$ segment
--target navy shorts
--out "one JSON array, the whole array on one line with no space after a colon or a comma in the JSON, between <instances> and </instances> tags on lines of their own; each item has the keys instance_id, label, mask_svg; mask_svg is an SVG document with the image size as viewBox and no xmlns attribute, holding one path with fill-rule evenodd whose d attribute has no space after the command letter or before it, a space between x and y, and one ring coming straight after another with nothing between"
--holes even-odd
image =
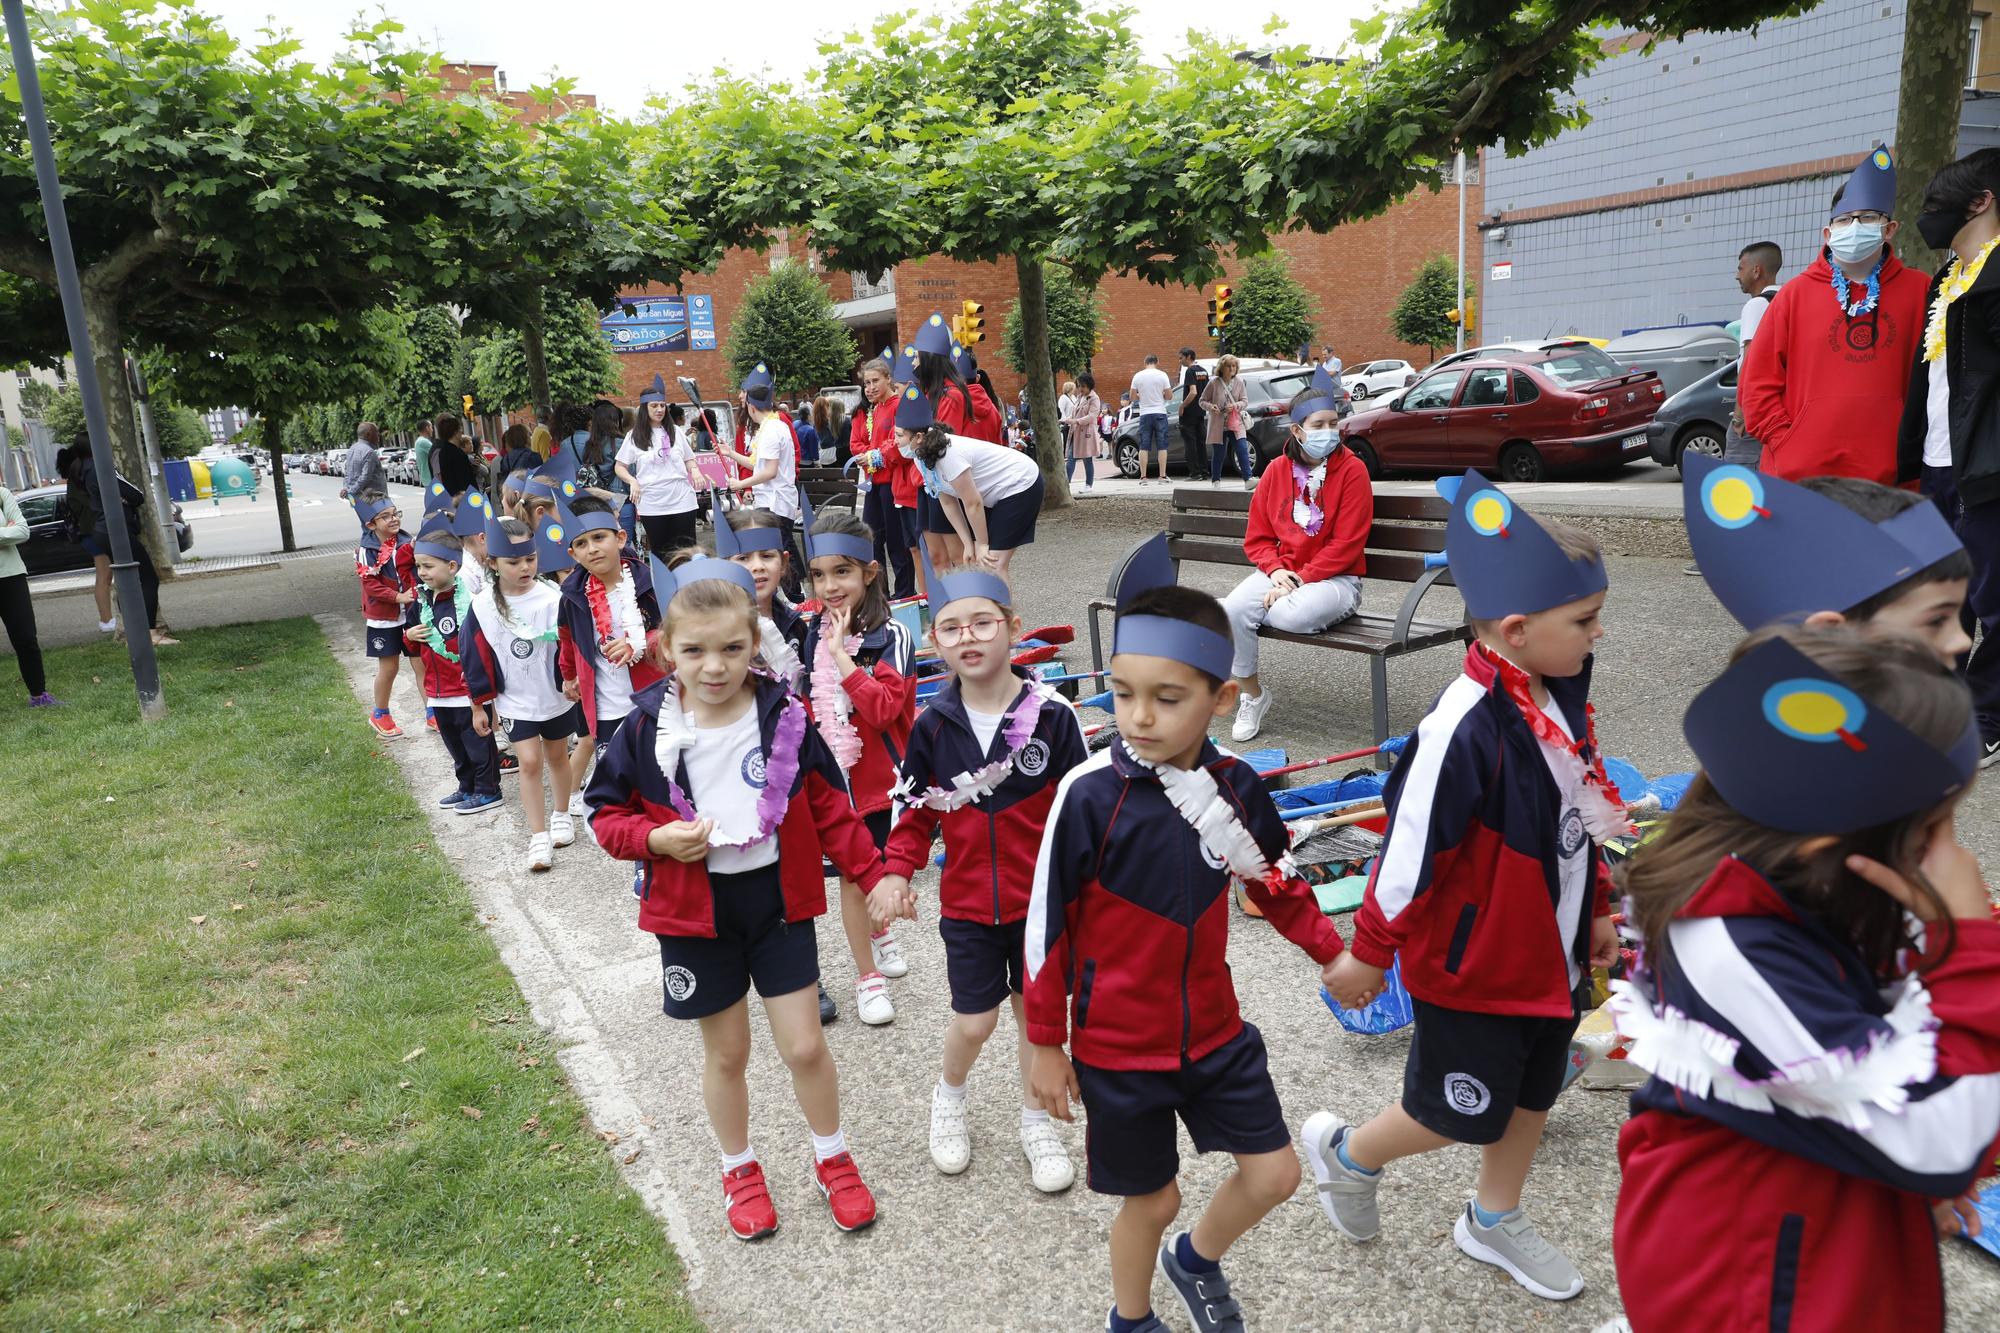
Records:
<instances>
[{"instance_id":1,"label":"navy shorts","mask_svg":"<svg viewBox=\"0 0 2000 1333\"><path fill-rule=\"evenodd\" d=\"M1045 487L1039 474L1028 490L987 506L986 515L989 548L996 551L1010 551L1033 543Z\"/></svg>"},{"instance_id":2,"label":"navy shorts","mask_svg":"<svg viewBox=\"0 0 2000 1333\"><path fill-rule=\"evenodd\" d=\"M1124 1197L1155 1193L1178 1176L1179 1158L1174 1121L1176 1114L1187 1127L1197 1152L1262 1153L1286 1148L1292 1139L1268 1069L1266 1050L1258 1028L1246 1022L1237 1036L1199 1060L1171 1071L1111 1070L1074 1063L1087 1114L1087 1183L1094 1192Z\"/></svg>"},{"instance_id":3,"label":"navy shorts","mask_svg":"<svg viewBox=\"0 0 2000 1333\"><path fill-rule=\"evenodd\" d=\"M403 626L392 627L364 626L366 656L371 658L420 657L420 651L417 647L410 645L404 636Z\"/></svg>"},{"instance_id":4,"label":"navy shorts","mask_svg":"<svg viewBox=\"0 0 2000 1333\"><path fill-rule=\"evenodd\" d=\"M744 998L753 982L760 996L773 999L814 985L820 974L813 922L787 923L777 863L741 874L709 874L717 938L659 935L664 995L664 1012L673 1019L698 1019L722 1012Z\"/></svg>"},{"instance_id":5,"label":"navy shorts","mask_svg":"<svg viewBox=\"0 0 2000 1333\"><path fill-rule=\"evenodd\" d=\"M1407 1060L1401 1106L1421 1125L1456 1142L1478 1145L1496 1143L1503 1135L1515 1108L1543 1112L1551 1108L1564 1083L1570 1044L1579 1020L1576 1010L1567 1018L1500 1015L1454 1010L1414 999L1414 1033Z\"/></svg>"},{"instance_id":6,"label":"navy shorts","mask_svg":"<svg viewBox=\"0 0 2000 1333\"><path fill-rule=\"evenodd\" d=\"M951 1010L956 1013L970 1015L987 1013L999 1007L1011 994L1023 994L1025 920L996 925L941 916L938 927L945 949Z\"/></svg>"},{"instance_id":7,"label":"navy shorts","mask_svg":"<svg viewBox=\"0 0 2000 1333\"><path fill-rule=\"evenodd\" d=\"M96 539L93 535L85 535L78 538L78 544L85 552L93 558L93 562L100 557L106 557L110 554Z\"/></svg>"},{"instance_id":8,"label":"navy shorts","mask_svg":"<svg viewBox=\"0 0 2000 1333\"><path fill-rule=\"evenodd\" d=\"M567 711L554 718L540 721L509 720L507 728L507 738L513 742L536 739L559 741L584 734L587 730L579 705L572 705Z\"/></svg>"}]
</instances>

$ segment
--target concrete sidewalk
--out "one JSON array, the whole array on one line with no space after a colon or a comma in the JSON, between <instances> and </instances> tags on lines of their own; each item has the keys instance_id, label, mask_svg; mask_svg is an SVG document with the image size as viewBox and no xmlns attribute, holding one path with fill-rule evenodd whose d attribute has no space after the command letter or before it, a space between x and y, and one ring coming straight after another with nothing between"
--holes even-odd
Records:
<instances>
[{"instance_id":1,"label":"concrete sidewalk","mask_svg":"<svg viewBox=\"0 0 2000 1333\"><path fill-rule=\"evenodd\" d=\"M851 1237L836 1231L810 1182L807 1134L759 1008L753 1006L752 1137L769 1174L782 1228L770 1241L745 1247L724 1235L717 1149L699 1097L699 1031L663 1018L657 948L634 924L629 867L607 860L582 836L544 876L524 873L515 778L503 810L477 817L433 815L433 839L464 875L475 904L600 1127L620 1136L612 1150L685 1259L695 1306L715 1329L1101 1329L1110 1302L1106 1235L1116 1204L1082 1185L1083 1128L1065 1129L1080 1183L1061 1197L1034 1193L1016 1142L1015 1037L1004 1022L971 1076L974 1164L962 1177L942 1177L928 1160L928 1109L948 1009L932 873L918 880L923 921L897 928L912 970L891 986L898 1020L887 1028L865 1028L853 1015L853 970L833 916L817 923L824 976L843 1013L828 1035L841 1076L845 1129L882 1210L877 1227ZM1384 1235L1360 1248L1330 1231L1308 1186L1248 1235L1229 1256L1229 1271L1253 1328L1591 1329L1620 1313L1610 1249L1623 1095L1572 1090L1557 1104L1526 1200L1544 1235L1574 1258L1590 1285L1575 1302L1546 1304L1454 1249L1449 1227L1472 1186L1477 1154L1463 1147L1393 1166L1383 1189ZM1688 765L1677 721L1688 697L1724 658L1735 633L1703 588L1667 560L1616 558L1596 693L1606 747L1655 775ZM1294 1128L1320 1106L1362 1119L1399 1096L1408 1032L1367 1039L1344 1034L1320 1003L1313 964L1263 924L1234 918L1229 955L1246 1016L1266 1033L1275 1082ZM1109 565L1148 525L1137 504L1083 505L1044 520L1038 542L1021 556L1020 613L1028 623L1076 623L1080 642L1068 659L1083 667L1082 605ZM1287 744L1297 760L1366 742L1366 666L1356 657L1273 644L1262 667L1278 699L1260 744ZM2000 1267L1956 1241L1943 1256L1955 1330L2000 1326ZM1454 654L1440 650L1393 664L1392 720L1407 729L1458 667ZM388 747L426 803L452 786L443 745L420 730ZM361 700L370 677L351 610L320 619ZM1194 1157L1183 1134L1185 1226L1225 1175L1227 1159ZM1975 790L1963 826L1989 864L2000 851L2000 798ZM1179 1330L1186 1321L1163 1287L1154 1292L1162 1318ZM417 716L405 675L397 712ZM1449 590L1434 615L1458 614Z\"/></svg>"}]
</instances>

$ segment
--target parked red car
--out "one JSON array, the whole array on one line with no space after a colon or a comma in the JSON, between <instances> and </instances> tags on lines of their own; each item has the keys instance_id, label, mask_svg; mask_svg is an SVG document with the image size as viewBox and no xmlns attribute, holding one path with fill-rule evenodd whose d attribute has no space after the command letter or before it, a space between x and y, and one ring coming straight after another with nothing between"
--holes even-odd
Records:
<instances>
[{"instance_id":1,"label":"parked red car","mask_svg":"<svg viewBox=\"0 0 2000 1333\"><path fill-rule=\"evenodd\" d=\"M1536 482L1555 469L1614 467L1649 454L1647 425L1665 398L1656 373L1623 368L1588 343L1542 351L1496 354L1434 370L1385 405L1356 413L1340 423L1342 439L1375 477L1405 467L1444 470L1476 468L1501 481Z\"/></svg>"}]
</instances>

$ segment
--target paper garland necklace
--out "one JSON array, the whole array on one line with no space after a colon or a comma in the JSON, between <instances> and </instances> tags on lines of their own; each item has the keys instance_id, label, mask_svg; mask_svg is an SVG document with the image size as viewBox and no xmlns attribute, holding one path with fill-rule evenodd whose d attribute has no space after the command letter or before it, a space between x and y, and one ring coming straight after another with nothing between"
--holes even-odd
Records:
<instances>
[{"instance_id":1,"label":"paper garland necklace","mask_svg":"<svg viewBox=\"0 0 2000 1333\"><path fill-rule=\"evenodd\" d=\"M1295 460L1290 463L1295 487L1295 496L1292 506L1292 520L1309 536L1317 536L1324 523L1324 511L1314 502L1324 482L1327 463L1323 460L1309 472Z\"/></svg>"},{"instance_id":2,"label":"paper garland necklace","mask_svg":"<svg viewBox=\"0 0 2000 1333\"><path fill-rule=\"evenodd\" d=\"M537 643L558 641L560 632L559 626L552 626L545 630L530 630L515 620L509 611L502 611L498 601L497 584L482 590L482 596L491 603L495 621L502 626L517 639Z\"/></svg>"},{"instance_id":3,"label":"paper garland necklace","mask_svg":"<svg viewBox=\"0 0 2000 1333\"><path fill-rule=\"evenodd\" d=\"M429 645L438 656L451 663L458 663L462 657L444 646L443 637L434 629L434 610L435 590L424 584L420 600L420 622L431 635ZM453 583L454 635L463 626L470 597L463 578L455 575Z\"/></svg>"},{"instance_id":4,"label":"paper garland necklace","mask_svg":"<svg viewBox=\"0 0 2000 1333\"><path fill-rule=\"evenodd\" d=\"M1982 248L1969 264L1964 264L1955 255L1941 284L1924 333L1924 362L1936 361L1946 350L1946 309L1975 284L1995 247L2000 245L2000 237L1995 237Z\"/></svg>"},{"instance_id":5,"label":"paper garland necklace","mask_svg":"<svg viewBox=\"0 0 2000 1333\"><path fill-rule=\"evenodd\" d=\"M1863 298L1850 304L1849 299L1851 289L1849 279L1837 263L1830 263L1833 285L1838 304L1846 317L1853 318L1870 313L1876 309L1880 298L1880 274L1887 257L1887 248L1867 277L1865 294Z\"/></svg>"},{"instance_id":6,"label":"paper garland necklace","mask_svg":"<svg viewBox=\"0 0 2000 1333\"><path fill-rule=\"evenodd\" d=\"M807 723L805 709L796 698L787 697L766 756L765 783L756 803L758 826L754 832L743 835L727 835L717 826L707 841L711 848L747 847L767 839L783 820L800 766L801 751ZM678 676L671 676L660 706L654 753L659 770L667 785L669 802L681 820L692 823L701 818L698 809L676 781L682 751L691 747L697 738L681 706L682 692Z\"/></svg>"},{"instance_id":7,"label":"paper garland necklace","mask_svg":"<svg viewBox=\"0 0 2000 1333\"><path fill-rule=\"evenodd\" d=\"M357 575L363 578L373 575L381 576L387 571L394 575L394 566L395 554L398 548L397 544L393 539L385 544L377 544L382 554L378 562L372 566L365 561L363 553L371 549L365 544L357 546L356 561ZM400 578L398 574L397 581L400 588Z\"/></svg>"},{"instance_id":8,"label":"paper garland necklace","mask_svg":"<svg viewBox=\"0 0 2000 1333\"><path fill-rule=\"evenodd\" d=\"M1205 849L1222 862L1232 876L1246 886L1257 885L1274 894L1298 874L1288 850L1273 866L1252 834L1237 816L1232 803L1222 797L1215 776L1204 766L1187 769L1152 764L1136 755L1121 737L1117 743L1137 766L1154 774L1174 809L1195 832Z\"/></svg>"},{"instance_id":9,"label":"paper garland necklace","mask_svg":"<svg viewBox=\"0 0 2000 1333\"><path fill-rule=\"evenodd\" d=\"M595 575L587 575L584 586L600 651L621 639L629 643L636 657L646 650L646 634L630 572L628 570L614 589L607 589Z\"/></svg>"},{"instance_id":10,"label":"paper garland necklace","mask_svg":"<svg viewBox=\"0 0 2000 1333\"><path fill-rule=\"evenodd\" d=\"M1051 688L1038 683L1029 683L1022 697L1012 706L1002 723L1002 735L1008 749L1001 758L968 773L962 773L953 778L951 788L931 787L917 794L908 776L903 776L889 794L902 805L926 808L948 813L977 802L996 790L1012 773L1016 760L1034 734L1039 723L1043 701L1053 693Z\"/></svg>"},{"instance_id":11,"label":"paper garland necklace","mask_svg":"<svg viewBox=\"0 0 2000 1333\"><path fill-rule=\"evenodd\" d=\"M1534 700L1526 673L1481 644L1474 648L1494 665L1504 694L1514 703L1538 740L1563 755L1566 765L1575 764L1570 777L1581 776L1579 814L1591 838L1600 845L1611 838L1631 832L1632 826L1619 790L1604 768L1595 730L1594 708L1586 703L1581 736L1572 740Z\"/></svg>"},{"instance_id":12,"label":"paper garland necklace","mask_svg":"<svg viewBox=\"0 0 2000 1333\"><path fill-rule=\"evenodd\" d=\"M859 732L850 719L853 703L840 682L841 676L833 657L831 640L823 633L817 637L810 688L814 720L843 772L850 771L862 752L863 743ZM850 659L861 646L861 636L850 635L843 646Z\"/></svg>"}]
</instances>

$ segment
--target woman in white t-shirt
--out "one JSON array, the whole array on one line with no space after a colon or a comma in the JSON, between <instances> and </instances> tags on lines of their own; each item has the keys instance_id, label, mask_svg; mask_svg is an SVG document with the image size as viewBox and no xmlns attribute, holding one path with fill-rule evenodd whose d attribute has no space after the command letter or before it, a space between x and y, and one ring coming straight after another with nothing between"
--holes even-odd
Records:
<instances>
[{"instance_id":1,"label":"woman in white t-shirt","mask_svg":"<svg viewBox=\"0 0 2000 1333\"><path fill-rule=\"evenodd\" d=\"M684 437L667 422L668 407L659 377L642 397L633 430L626 436L616 456L615 472L630 488L648 549L665 558L671 551L696 544L697 484L691 454Z\"/></svg>"},{"instance_id":2,"label":"woman in white t-shirt","mask_svg":"<svg viewBox=\"0 0 2000 1333\"><path fill-rule=\"evenodd\" d=\"M952 434L936 423L929 400L919 391L906 390L897 407L897 445L916 460L928 495L927 526L935 566L976 562L1005 576L1014 550L1032 542L1045 486L1034 457L1003 446Z\"/></svg>"},{"instance_id":3,"label":"woman in white t-shirt","mask_svg":"<svg viewBox=\"0 0 2000 1333\"><path fill-rule=\"evenodd\" d=\"M785 546L791 557L784 585L788 597L796 604L803 599L797 571L805 568L804 556L797 546L796 531L799 515L796 440L785 417L775 409L775 383L767 367L760 362L742 382L743 403L750 426L747 455L725 448L718 442L718 451L751 471L732 485L742 503L776 515L785 534Z\"/></svg>"}]
</instances>

